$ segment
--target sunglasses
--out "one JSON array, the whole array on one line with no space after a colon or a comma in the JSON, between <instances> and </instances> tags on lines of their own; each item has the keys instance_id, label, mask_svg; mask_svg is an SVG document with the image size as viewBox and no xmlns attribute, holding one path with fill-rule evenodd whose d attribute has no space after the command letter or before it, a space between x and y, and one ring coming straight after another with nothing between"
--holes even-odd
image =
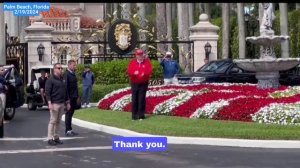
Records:
<instances>
[{"instance_id":1,"label":"sunglasses","mask_svg":"<svg viewBox=\"0 0 300 168\"><path fill-rule=\"evenodd\" d=\"M55 68L61 70L63 68L61 67L57 67Z\"/></svg>"}]
</instances>

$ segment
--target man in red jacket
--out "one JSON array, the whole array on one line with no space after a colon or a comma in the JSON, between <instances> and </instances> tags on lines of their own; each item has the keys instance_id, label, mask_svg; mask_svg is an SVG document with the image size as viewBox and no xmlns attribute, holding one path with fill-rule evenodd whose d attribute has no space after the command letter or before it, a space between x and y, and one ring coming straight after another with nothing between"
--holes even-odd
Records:
<instances>
[{"instance_id":1,"label":"man in red jacket","mask_svg":"<svg viewBox=\"0 0 300 168\"><path fill-rule=\"evenodd\" d=\"M135 51L136 59L131 60L131 62L129 63L127 71L131 82L132 98L132 120L136 120L140 119L141 120L145 119L146 101L146 93L148 88L149 80L153 70L152 65L149 59L145 55L143 50L139 49Z\"/></svg>"}]
</instances>

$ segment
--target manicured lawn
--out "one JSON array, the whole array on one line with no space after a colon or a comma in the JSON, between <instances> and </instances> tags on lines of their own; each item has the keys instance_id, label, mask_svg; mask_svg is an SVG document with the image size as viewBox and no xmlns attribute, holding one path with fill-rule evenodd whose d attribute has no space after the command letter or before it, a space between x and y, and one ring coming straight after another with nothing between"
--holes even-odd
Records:
<instances>
[{"instance_id":1,"label":"manicured lawn","mask_svg":"<svg viewBox=\"0 0 300 168\"><path fill-rule=\"evenodd\" d=\"M75 112L74 117L80 119L101 124L130 130L142 133L145 133L157 135L182 136L193 137L207 137L230 138L255 139L273 139L296 140L300 140L300 126L293 126L266 124L262 124L246 122L222 121L207 119L193 119L178 117L158 115L148 115L146 119L142 121L131 121L131 113L126 112L112 111L101 110L97 108L91 108L89 109L83 109Z\"/></svg>"}]
</instances>

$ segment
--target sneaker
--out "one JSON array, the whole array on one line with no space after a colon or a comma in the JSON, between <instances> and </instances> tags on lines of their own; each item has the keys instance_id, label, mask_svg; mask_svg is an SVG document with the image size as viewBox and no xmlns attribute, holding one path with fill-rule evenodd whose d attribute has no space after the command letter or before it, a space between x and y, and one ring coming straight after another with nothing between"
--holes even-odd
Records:
<instances>
[{"instance_id":1,"label":"sneaker","mask_svg":"<svg viewBox=\"0 0 300 168\"><path fill-rule=\"evenodd\" d=\"M88 108L91 108L91 105L89 104L88 103L86 107Z\"/></svg>"},{"instance_id":2,"label":"sneaker","mask_svg":"<svg viewBox=\"0 0 300 168\"><path fill-rule=\"evenodd\" d=\"M64 134L67 136L77 136L79 134L71 130L69 131L68 131Z\"/></svg>"},{"instance_id":3,"label":"sneaker","mask_svg":"<svg viewBox=\"0 0 300 168\"><path fill-rule=\"evenodd\" d=\"M48 143L49 145L54 146L58 144L54 141L56 140L50 139L49 138Z\"/></svg>"},{"instance_id":4,"label":"sneaker","mask_svg":"<svg viewBox=\"0 0 300 168\"><path fill-rule=\"evenodd\" d=\"M85 102L82 106L82 108L86 108L87 107Z\"/></svg>"},{"instance_id":5,"label":"sneaker","mask_svg":"<svg viewBox=\"0 0 300 168\"><path fill-rule=\"evenodd\" d=\"M62 141L58 138L53 140L57 143L55 144L59 144L59 145L64 143L62 142L64 141Z\"/></svg>"}]
</instances>

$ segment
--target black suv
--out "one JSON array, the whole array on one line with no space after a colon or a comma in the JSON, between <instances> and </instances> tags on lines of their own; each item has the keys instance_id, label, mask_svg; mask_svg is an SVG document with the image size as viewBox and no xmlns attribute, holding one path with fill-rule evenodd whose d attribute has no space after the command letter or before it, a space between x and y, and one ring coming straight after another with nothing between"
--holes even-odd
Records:
<instances>
[{"instance_id":1,"label":"black suv","mask_svg":"<svg viewBox=\"0 0 300 168\"><path fill-rule=\"evenodd\" d=\"M256 84L257 80L255 76L256 73L254 72L247 71L239 67L230 59L222 59L218 60L214 60L204 65L195 72L189 75L185 75L181 74L177 76L179 84L183 84L202 83L202 82L209 83L221 83L225 82L232 83L252 83ZM280 72L280 77L279 82L283 85L299 85L300 81L300 69L298 66L289 70Z\"/></svg>"}]
</instances>

